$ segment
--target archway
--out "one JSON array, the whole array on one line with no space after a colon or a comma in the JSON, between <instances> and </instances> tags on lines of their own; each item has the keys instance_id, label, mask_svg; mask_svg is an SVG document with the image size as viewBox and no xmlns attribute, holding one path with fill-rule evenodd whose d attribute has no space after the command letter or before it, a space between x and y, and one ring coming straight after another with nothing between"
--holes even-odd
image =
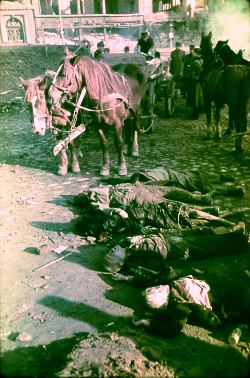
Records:
<instances>
[{"instance_id":1,"label":"archway","mask_svg":"<svg viewBox=\"0 0 250 378\"><path fill-rule=\"evenodd\" d=\"M13 43L24 43L25 41L24 34L24 30L22 22L16 18L12 17L7 21L7 22L6 26L8 39L8 42Z\"/></svg>"}]
</instances>

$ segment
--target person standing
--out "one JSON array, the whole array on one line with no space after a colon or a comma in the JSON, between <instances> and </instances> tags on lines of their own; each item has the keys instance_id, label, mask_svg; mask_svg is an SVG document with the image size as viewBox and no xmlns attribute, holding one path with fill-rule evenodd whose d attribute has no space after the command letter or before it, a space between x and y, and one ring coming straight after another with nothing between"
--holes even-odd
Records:
<instances>
[{"instance_id":1,"label":"person standing","mask_svg":"<svg viewBox=\"0 0 250 378\"><path fill-rule=\"evenodd\" d=\"M203 107L203 96L202 89L200 81L200 75L202 70L203 62L202 58L200 54L200 50L199 48L195 48L193 54L193 58L190 69L190 83L187 95L187 106L189 106L193 108L192 117L192 119L198 119Z\"/></svg>"},{"instance_id":2,"label":"person standing","mask_svg":"<svg viewBox=\"0 0 250 378\"><path fill-rule=\"evenodd\" d=\"M169 72L173 75L173 78L181 92L182 96L183 94L183 73L184 67L185 53L186 52L181 49L181 43L177 41L175 44L176 49L171 52L170 61L170 68Z\"/></svg>"},{"instance_id":3,"label":"person standing","mask_svg":"<svg viewBox=\"0 0 250 378\"><path fill-rule=\"evenodd\" d=\"M191 65L193 60L194 54L193 55L195 46L194 44L190 44L189 47L190 50L188 54L186 54L184 60L183 79L183 92L185 99L187 96L187 92L190 85L191 77L190 68L191 70Z\"/></svg>"}]
</instances>

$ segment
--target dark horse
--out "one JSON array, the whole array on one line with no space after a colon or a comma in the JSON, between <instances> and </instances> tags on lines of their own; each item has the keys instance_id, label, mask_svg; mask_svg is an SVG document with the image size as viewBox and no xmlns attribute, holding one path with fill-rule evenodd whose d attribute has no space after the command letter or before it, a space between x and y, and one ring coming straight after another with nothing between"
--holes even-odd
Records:
<instances>
[{"instance_id":1,"label":"dark horse","mask_svg":"<svg viewBox=\"0 0 250 378\"><path fill-rule=\"evenodd\" d=\"M201 84L202 84L205 109L207 120L207 136L210 137L211 115L211 107L212 103L215 103L216 109L215 122L216 120L216 131L217 137L221 138L221 133L219 124L220 118L220 111L224 104L227 104L229 109L229 123L232 124L238 134L235 141L235 148L236 152L242 152L242 142L243 134L247 128L247 117L250 95L250 70L248 67L241 65L229 65L226 68L221 60L216 60L216 57L212 47L212 34L211 32L207 35L202 34L200 48L204 67L201 76Z\"/></svg>"},{"instance_id":2,"label":"dark horse","mask_svg":"<svg viewBox=\"0 0 250 378\"><path fill-rule=\"evenodd\" d=\"M33 134L45 135L46 129L50 128L53 135L57 141L63 139L68 134L70 122L69 117L71 113L64 111L52 117L48 102L48 91L52 83L52 81L56 73L52 71L48 71L43 75L27 80L20 77L19 80L25 91L25 99L28 105ZM69 149L71 153L71 168L73 173L78 173L80 170L78 159L79 149L79 140L73 140L69 145ZM62 148L60 154L60 158L58 172L59 175L66 175L68 168L68 160L66 148Z\"/></svg>"},{"instance_id":3,"label":"dark horse","mask_svg":"<svg viewBox=\"0 0 250 378\"><path fill-rule=\"evenodd\" d=\"M249 67L250 67L250 62L247 60L243 58L243 51L241 50L237 53L234 52L228 44L229 39L224 41L220 40L221 41L218 41L214 49L214 51L217 57L218 57L223 61L224 65L236 65L234 64L243 65Z\"/></svg>"},{"instance_id":4,"label":"dark horse","mask_svg":"<svg viewBox=\"0 0 250 378\"><path fill-rule=\"evenodd\" d=\"M87 57L76 56L65 59L49 91L49 95L52 103L52 109L61 109L69 104L72 106L72 112L75 106L82 108L92 116L100 138L103 152L103 165L100 174L104 176L109 175L110 161L106 132L112 124L115 126L115 145L118 153L119 175L127 175L127 168L124 154L123 143L123 126L125 121L131 121L132 116L132 132L133 136L132 147L132 155L138 156L137 127L137 115L140 109L140 104L143 96L146 89L146 85L143 74L139 67L129 63L125 68L123 74L119 74L113 71L107 64L95 61ZM84 100L79 105L79 96L84 97Z\"/></svg>"}]
</instances>

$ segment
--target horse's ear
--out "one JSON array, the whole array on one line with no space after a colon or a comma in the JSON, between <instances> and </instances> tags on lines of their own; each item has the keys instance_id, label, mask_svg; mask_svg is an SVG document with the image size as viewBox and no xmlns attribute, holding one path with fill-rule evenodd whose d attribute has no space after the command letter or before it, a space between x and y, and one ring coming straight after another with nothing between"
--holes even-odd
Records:
<instances>
[{"instance_id":1,"label":"horse's ear","mask_svg":"<svg viewBox=\"0 0 250 378\"><path fill-rule=\"evenodd\" d=\"M229 40L229 39L224 42L227 44L228 44Z\"/></svg>"},{"instance_id":2,"label":"horse's ear","mask_svg":"<svg viewBox=\"0 0 250 378\"><path fill-rule=\"evenodd\" d=\"M21 77L19 77L19 81L22 86L26 89L28 86L28 81L26 80Z\"/></svg>"},{"instance_id":3,"label":"horse's ear","mask_svg":"<svg viewBox=\"0 0 250 378\"><path fill-rule=\"evenodd\" d=\"M211 39L212 36L212 32L210 31L208 35Z\"/></svg>"},{"instance_id":4,"label":"horse's ear","mask_svg":"<svg viewBox=\"0 0 250 378\"><path fill-rule=\"evenodd\" d=\"M72 54L69 49L70 48L65 47L64 50L64 55L67 59L68 58L72 56Z\"/></svg>"}]
</instances>

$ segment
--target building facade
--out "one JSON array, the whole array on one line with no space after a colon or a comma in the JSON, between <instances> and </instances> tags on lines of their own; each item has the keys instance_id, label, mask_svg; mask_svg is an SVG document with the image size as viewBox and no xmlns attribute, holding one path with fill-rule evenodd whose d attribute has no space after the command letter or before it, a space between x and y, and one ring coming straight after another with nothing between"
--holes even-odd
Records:
<instances>
[{"instance_id":1,"label":"building facade","mask_svg":"<svg viewBox=\"0 0 250 378\"><path fill-rule=\"evenodd\" d=\"M202 10L207 6L208 0L98 0L18 0L14 1L1 1L0 6L0 40L1 44L29 44L42 43L42 38L39 38L47 31L51 31L63 34L68 30L78 30L77 34L80 40L82 30L90 29L102 31L125 28L134 28L141 30L149 25L156 23L172 22L180 20L183 22L189 17ZM216 0L222 2L225 0Z\"/></svg>"}]
</instances>

